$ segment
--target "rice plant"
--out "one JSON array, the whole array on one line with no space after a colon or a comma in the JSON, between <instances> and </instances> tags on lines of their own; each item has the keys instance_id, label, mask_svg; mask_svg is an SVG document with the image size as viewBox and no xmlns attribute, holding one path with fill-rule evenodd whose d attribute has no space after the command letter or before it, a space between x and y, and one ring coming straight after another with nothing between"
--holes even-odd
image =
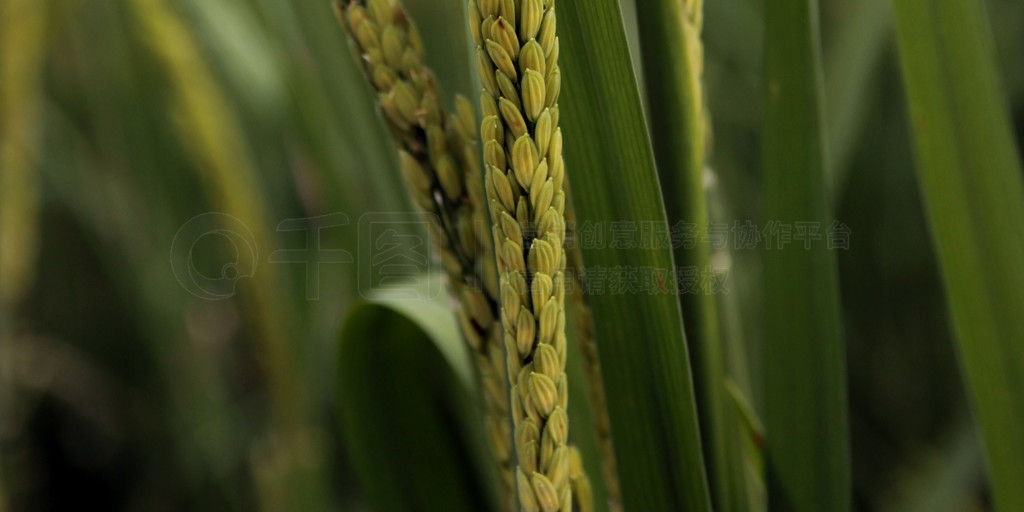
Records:
<instances>
[{"instance_id":1,"label":"rice plant","mask_svg":"<svg viewBox=\"0 0 1024 512\"><path fill-rule=\"evenodd\" d=\"M974 0L704 2L694 0L342 0L307 2L162 0L0 1L0 511L58 510L83 506L105 510L642 511L1024 511L1024 269L1024 183L1020 155L1024 99L1024 5Z\"/></svg>"}]
</instances>

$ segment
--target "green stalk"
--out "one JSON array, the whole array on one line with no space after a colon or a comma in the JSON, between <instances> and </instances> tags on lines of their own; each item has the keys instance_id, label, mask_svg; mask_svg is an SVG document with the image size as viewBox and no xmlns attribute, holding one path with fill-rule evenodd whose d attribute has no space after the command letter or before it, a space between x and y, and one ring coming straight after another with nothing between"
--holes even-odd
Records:
<instances>
[{"instance_id":1,"label":"green stalk","mask_svg":"<svg viewBox=\"0 0 1024 512\"><path fill-rule=\"evenodd\" d=\"M1024 234L1020 223L1024 216L1024 185L1020 161L994 59L995 51L983 3L970 0L898 0L894 3L899 46L916 144L920 184L947 293L962 366L983 441L996 510L1008 511L1024 510L1024 486L1019 485L1024 469L1024 324L1020 317L1024 307Z\"/></svg>"},{"instance_id":2,"label":"green stalk","mask_svg":"<svg viewBox=\"0 0 1024 512\"><path fill-rule=\"evenodd\" d=\"M842 511L850 509L850 491L844 350L841 337L836 259L824 239L806 244L794 241L779 250L779 238L764 241L775 249L764 251L764 357L768 501L770 509L801 511ZM763 157L765 220L779 226L780 234L789 225L795 234L797 222L818 223L822 239L832 220L831 197L826 178L821 110L822 88L817 0L777 0L767 4L765 55L766 95Z\"/></svg>"},{"instance_id":3,"label":"green stalk","mask_svg":"<svg viewBox=\"0 0 1024 512\"><path fill-rule=\"evenodd\" d=\"M680 0L652 0L637 10L647 97L649 103L658 106L647 110L659 173L666 200L669 224L685 221L696 226L695 244L692 248L679 247L675 252L676 266L697 269L701 272L710 271L711 249L708 237L709 215L704 184L707 134L702 82L703 50L700 35L702 24L702 5L700 0L686 0L680 9ZM693 369L704 448L715 508L723 511L738 510L745 501L740 483L742 472L732 438L733 434L724 400L725 371L715 294L702 290L698 293L681 297L685 330L695 363Z\"/></svg>"}]
</instances>

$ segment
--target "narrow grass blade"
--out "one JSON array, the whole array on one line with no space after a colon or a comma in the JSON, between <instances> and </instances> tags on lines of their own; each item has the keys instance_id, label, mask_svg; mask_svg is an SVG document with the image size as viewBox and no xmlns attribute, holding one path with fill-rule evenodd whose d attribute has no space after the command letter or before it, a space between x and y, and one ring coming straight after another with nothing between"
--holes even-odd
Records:
<instances>
[{"instance_id":1,"label":"narrow grass blade","mask_svg":"<svg viewBox=\"0 0 1024 512\"><path fill-rule=\"evenodd\" d=\"M821 68L817 2L813 0L780 0L771 2L766 9L765 55L766 93L763 151L764 224L798 233L801 223L813 223L822 239L807 244L793 241L779 249L784 237L767 237L764 255L764 327L765 423L767 438L766 466L769 510L844 512L851 507L844 351L841 336L836 261L823 236L833 220L826 178L821 111Z\"/></svg>"},{"instance_id":2,"label":"narrow grass blade","mask_svg":"<svg viewBox=\"0 0 1024 512\"><path fill-rule=\"evenodd\" d=\"M702 82L703 52L700 36L703 15L701 3L676 0L655 0L646 2L637 12L648 103L658 107L648 109L652 138L670 224L687 223L695 227L693 247L681 243L675 252L677 266L704 272L711 271L711 245L708 238L709 216L704 177L708 135ZM742 474L735 443L730 441L735 435L723 396L725 375L722 343L715 295L706 291L681 297L687 337L694 361L693 369L705 456L716 511L736 511L745 500L739 483Z\"/></svg>"},{"instance_id":3,"label":"narrow grass blade","mask_svg":"<svg viewBox=\"0 0 1024 512\"><path fill-rule=\"evenodd\" d=\"M338 386L343 437L366 500L373 510L384 512L418 510L474 511L495 510L491 469L480 428L482 421L467 390L473 385L470 365L455 319L444 303L427 300L385 300L356 306L346 320L339 350Z\"/></svg>"},{"instance_id":4,"label":"narrow grass blade","mask_svg":"<svg viewBox=\"0 0 1024 512\"><path fill-rule=\"evenodd\" d=\"M970 0L897 0L894 4L900 53L916 144L920 184L945 285L961 359L987 457L987 466L997 510L1006 511L1024 510L1024 486L1019 485L1024 469L1024 346L1024 266L1024 230L1020 222L1024 215L1024 187L1020 162L994 60L995 51L983 3Z\"/></svg>"},{"instance_id":5,"label":"narrow grass blade","mask_svg":"<svg viewBox=\"0 0 1024 512\"><path fill-rule=\"evenodd\" d=\"M706 510L710 508L689 360L674 279L663 274L653 290L628 292L629 277L600 279L600 271L671 272L675 268L670 246L622 249L610 243L581 243L591 286L591 300L626 510ZM613 223L624 221L668 229L657 173L617 0L564 0L558 3L564 87L561 98L567 164L579 221L608 233ZM602 282L610 286L600 291L594 286Z\"/></svg>"}]
</instances>

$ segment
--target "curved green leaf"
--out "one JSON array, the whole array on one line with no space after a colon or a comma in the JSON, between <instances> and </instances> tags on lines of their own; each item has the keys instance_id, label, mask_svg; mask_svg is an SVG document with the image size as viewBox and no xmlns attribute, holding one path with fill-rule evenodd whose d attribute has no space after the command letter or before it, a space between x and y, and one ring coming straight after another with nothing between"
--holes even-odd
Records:
<instances>
[{"instance_id":1,"label":"curved green leaf","mask_svg":"<svg viewBox=\"0 0 1024 512\"><path fill-rule=\"evenodd\" d=\"M346 319L340 344L338 378L341 422L345 444L367 502L373 510L381 512L419 510L475 511L494 509L493 484L481 430L482 420L470 393L471 371L458 328L450 310L441 303L429 300L394 300L380 295L378 301L357 305Z\"/></svg>"}]
</instances>

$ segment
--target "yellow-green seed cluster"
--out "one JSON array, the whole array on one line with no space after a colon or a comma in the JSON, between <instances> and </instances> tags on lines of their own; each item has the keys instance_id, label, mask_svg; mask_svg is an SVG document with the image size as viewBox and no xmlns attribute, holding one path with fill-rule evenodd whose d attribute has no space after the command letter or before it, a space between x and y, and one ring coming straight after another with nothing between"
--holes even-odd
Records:
<instances>
[{"instance_id":1,"label":"yellow-green seed cluster","mask_svg":"<svg viewBox=\"0 0 1024 512\"><path fill-rule=\"evenodd\" d=\"M565 310L565 175L558 105L561 80L554 0L469 0L470 26L477 45L477 63L484 90L481 95L482 116L481 137L501 291L500 300L509 378L517 464L516 474L519 504L523 511L573 511L573 499L581 510L590 509L590 499L578 454L568 446Z\"/></svg>"},{"instance_id":2,"label":"yellow-green seed cluster","mask_svg":"<svg viewBox=\"0 0 1024 512\"><path fill-rule=\"evenodd\" d=\"M430 216L433 239L437 242L444 265L460 304L459 318L463 334L472 350L483 390L487 428L501 477L503 501L510 501L513 486L511 432L502 333L497 313L499 289L490 234L483 178L476 139L477 118L471 103L463 97L457 97L455 114L448 116L441 107L439 87L434 76L424 63L424 48L415 25L402 5L396 0L335 0L337 15L354 42L364 74L377 92L378 102L390 131L399 148L402 171L414 202Z\"/></svg>"}]
</instances>

